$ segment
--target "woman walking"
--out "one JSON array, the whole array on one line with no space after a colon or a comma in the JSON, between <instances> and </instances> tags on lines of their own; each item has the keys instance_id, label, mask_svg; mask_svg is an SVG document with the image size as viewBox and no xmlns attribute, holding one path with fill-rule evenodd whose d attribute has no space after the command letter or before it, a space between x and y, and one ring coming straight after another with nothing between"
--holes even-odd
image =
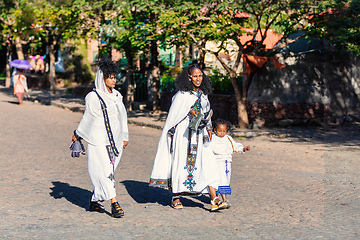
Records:
<instances>
[{"instance_id":1,"label":"woman walking","mask_svg":"<svg viewBox=\"0 0 360 240\"><path fill-rule=\"evenodd\" d=\"M88 142L88 167L90 178L94 187L90 202L90 211L101 211L99 201L111 200L112 217L122 217L124 213L116 198L115 181L114 175L122 154L122 149L128 145L128 131L126 110L122 100L123 98L119 91L114 89L116 82L116 76L118 72L118 66L110 60L106 59L100 61L98 70L95 81L95 90L89 93L85 99L86 103L84 115L78 127L74 132L73 141L77 141L83 139Z\"/></svg>"},{"instance_id":2,"label":"woman walking","mask_svg":"<svg viewBox=\"0 0 360 240\"><path fill-rule=\"evenodd\" d=\"M26 76L23 74L23 70L22 69L18 69L13 77L15 82L14 87L14 93L16 96L18 100L19 105L22 105L22 101L25 93L28 93L27 80Z\"/></svg>"},{"instance_id":3,"label":"woman walking","mask_svg":"<svg viewBox=\"0 0 360 240\"><path fill-rule=\"evenodd\" d=\"M159 143L150 180L150 186L161 187L172 190L173 194L171 206L176 209L184 208L179 198L181 194L189 194L210 193L211 201L211 211L215 211L226 207L216 196L216 190L219 184L219 176L217 168L217 163L209 144L211 137L211 115L210 105L207 94L211 92L211 83L209 79L203 72L198 65L193 64L183 70L176 80L176 85L179 90L173 97L172 102L163 130Z\"/></svg>"}]
</instances>

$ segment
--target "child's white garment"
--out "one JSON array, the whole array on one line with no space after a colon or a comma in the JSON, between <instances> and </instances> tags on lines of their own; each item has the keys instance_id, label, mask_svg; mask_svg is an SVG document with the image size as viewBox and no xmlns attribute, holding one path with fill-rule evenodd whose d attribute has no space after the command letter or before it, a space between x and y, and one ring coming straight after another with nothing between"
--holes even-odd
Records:
<instances>
[{"instance_id":1,"label":"child's white garment","mask_svg":"<svg viewBox=\"0 0 360 240\"><path fill-rule=\"evenodd\" d=\"M244 147L241 143L237 143L228 134L221 138L214 134L211 141L211 146L217 161L219 170L220 178L220 183L218 189L218 193L222 194L231 195L230 181L231 173L231 169L232 155L233 153L242 152Z\"/></svg>"}]
</instances>

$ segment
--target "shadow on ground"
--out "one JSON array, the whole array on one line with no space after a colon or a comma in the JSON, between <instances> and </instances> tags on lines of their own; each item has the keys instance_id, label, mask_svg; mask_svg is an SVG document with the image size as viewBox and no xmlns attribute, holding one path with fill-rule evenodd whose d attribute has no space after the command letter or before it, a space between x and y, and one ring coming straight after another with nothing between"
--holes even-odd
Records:
<instances>
[{"instance_id":1,"label":"shadow on ground","mask_svg":"<svg viewBox=\"0 0 360 240\"><path fill-rule=\"evenodd\" d=\"M169 206L171 203L171 198L172 194L170 191L160 188L150 187L148 182L142 182L131 180L127 180L121 182L125 187L130 196L138 203L142 204L143 203L157 203L164 206ZM203 202L209 204L211 200L206 196L202 195L198 197L181 196L181 201L185 207L197 207L205 209ZM196 198L203 203L193 201L191 198Z\"/></svg>"},{"instance_id":2,"label":"shadow on ground","mask_svg":"<svg viewBox=\"0 0 360 240\"><path fill-rule=\"evenodd\" d=\"M49 194L56 199L59 199L64 198L73 204L85 209L86 210L88 210L89 204L89 200L92 193L88 190L73 186L69 185L68 183L64 183L59 181L55 181L51 183L55 186L51 188L49 188L53 191Z\"/></svg>"},{"instance_id":3,"label":"shadow on ground","mask_svg":"<svg viewBox=\"0 0 360 240\"><path fill-rule=\"evenodd\" d=\"M287 128L279 129L281 128L274 129L275 134L270 139L270 141L279 142L290 142L288 143L297 142L318 144L343 145L347 145L351 146L360 145L360 124L356 123L351 123L340 126L333 127L327 126L326 128L314 127L295 127Z\"/></svg>"}]
</instances>

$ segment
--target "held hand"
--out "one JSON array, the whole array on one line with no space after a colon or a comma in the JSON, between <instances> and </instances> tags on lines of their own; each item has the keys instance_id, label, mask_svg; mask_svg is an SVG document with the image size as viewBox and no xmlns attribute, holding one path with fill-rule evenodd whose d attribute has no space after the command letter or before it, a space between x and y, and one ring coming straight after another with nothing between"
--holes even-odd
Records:
<instances>
[{"instance_id":1,"label":"held hand","mask_svg":"<svg viewBox=\"0 0 360 240\"><path fill-rule=\"evenodd\" d=\"M212 132L209 130L207 131L209 136L210 142L212 139Z\"/></svg>"},{"instance_id":2,"label":"held hand","mask_svg":"<svg viewBox=\"0 0 360 240\"><path fill-rule=\"evenodd\" d=\"M197 116L195 112L195 110L190 110L189 112L191 113L193 117L196 117Z\"/></svg>"},{"instance_id":3,"label":"held hand","mask_svg":"<svg viewBox=\"0 0 360 240\"><path fill-rule=\"evenodd\" d=\"M72 137L72 140L73 142L78 141L76 137L75 136L74 134Z\"/></svg>"},{"instance_id":4,"label":"held hand","mask_svg":"<svg viewBox=\"0 0 360 240\"><path fill-rule=\"evenodd\" d=\"M128 144L128 141L123 141L123 148L125 149Z\"/></svg>"},{"instance_id":5,"label":"held hand","mask_svg":"<svg viewBox=\"0 0 360 240\"><path fill-rule=\"evenodd\" d=\"M245 146L243 149L244 153L246 151L248 151L250 150L250 146Z\"/></svg>"}]
</instances>

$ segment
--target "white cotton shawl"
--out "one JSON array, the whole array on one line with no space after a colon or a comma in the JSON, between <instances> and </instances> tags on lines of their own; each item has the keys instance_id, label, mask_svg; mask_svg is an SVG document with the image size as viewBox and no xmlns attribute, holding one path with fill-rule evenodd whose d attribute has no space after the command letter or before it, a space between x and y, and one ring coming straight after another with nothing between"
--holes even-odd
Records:
<instances>
[{"instance_id":1,"label":"white cotton shawl","mask_svg":"<svg viewBox=\"0 0 360 240\"><path fill-rule=\"evenodd\" d=\"M188 114L197 99L197 95L191 92L178 91L172 98L172 102L159 142L151 176L152 179L169 179L171 176L172 161L172 157L170 151L171 139L167 131L178 124L187 117ZM208 98L205 94L201 94L202 102L208 102ZM203 112L210 111L210 105L204 106Z\"/></svg>"},{"instance_id":2,"label":"white cotton shawl","mask_svg":"<svg viewBox=\"0 0 360 240\"><path fill-rule=\"evenodd\" d=\"M231 162L232 160L232 155L235 151L235 153L239 152L243 152L243 145L240 143L235 142L233 138L231 136L227 135L221 138L217 136L214 134L211 141L211 147L215 156L218 161L224 161L226 160Z\"/></svg>"},{"instance_id":3,"label":"white cotton shawl","mask_svg":"<svg viewBox=\"0 0 360 240\"><path fill-rule=\"evenodd\" d=\"M110 124L116 146L120 152L123 146L123 141L128 141L128 135L127 116L125 107L123 103L123 96L116 90L112 88L112 93L108 92L106 88L102 71L99 68L95 80L95 88L96 90L105 102L107 109ZM79 136L92 145L109 144L108 136L106 131L103 114L98 96L92 90L85 98L86 105L83 117L76 131Z\"/></svg>"}]
</instances>

